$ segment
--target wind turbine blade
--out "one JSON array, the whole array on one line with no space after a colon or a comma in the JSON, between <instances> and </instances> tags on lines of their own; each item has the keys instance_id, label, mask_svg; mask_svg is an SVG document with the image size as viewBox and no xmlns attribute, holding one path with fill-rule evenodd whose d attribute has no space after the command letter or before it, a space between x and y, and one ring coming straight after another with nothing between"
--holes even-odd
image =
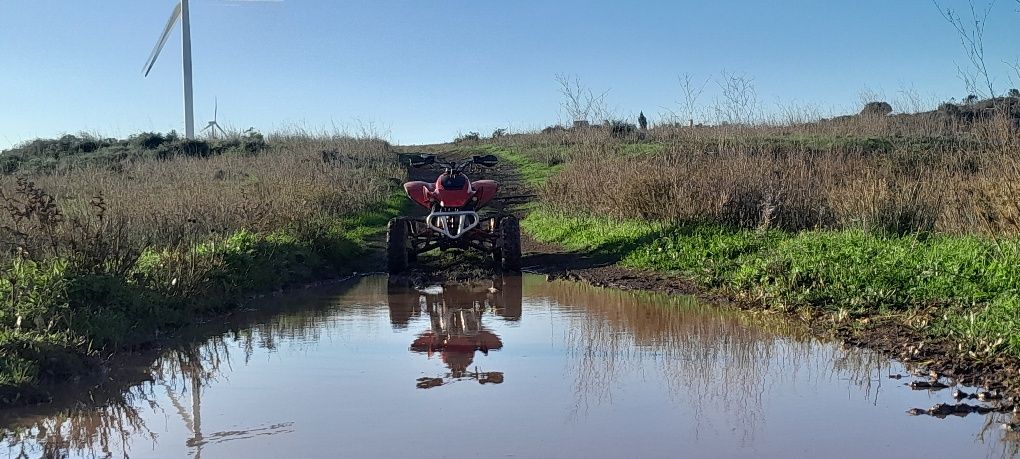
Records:
<instances>
[{"instance_id":1,"label":"wind turbine blade","mask_svg":"<svg viewBox=\"0 0 1020 459\"><path fill-rule=\"evenodd\" d=\"M225 137L227 136L227 134L222 127L221 127L217 124L214 126L219 130L221 134Z\"/></svg>"},{"instance_id":2,"label":"wind turbine blade","mask_svg":"<svg viewBox=\"0 0 1020 459\"><path fill-rule=\"evenodd\" d=\"M217 121L218 105L218 98L214 98L214 122Z\"/></svg>"},{"instance_id":3,"label":"wind turbine blade","mask_svg":"<svg viewBox=\"0 0 1020 459\"><path fill-rule=\"evenodd\" d=\"M163 32L152 51L143 68L144 74L146 77L148 75L155 62L168 39L173 27L180 18L182 9L181 3L178 3L173 10L167 22Z\"/></svg>"},{"instance_id":4,"label":"wind turbine blade","mask_svg":"<svg viewBox=\"0 0 1020 459\"><path fill-rule=\"evenodd\" d=\"M212 124L208 125L199 132L204 132L209 129L214 126Z\"/></svg>"}]
</instances>

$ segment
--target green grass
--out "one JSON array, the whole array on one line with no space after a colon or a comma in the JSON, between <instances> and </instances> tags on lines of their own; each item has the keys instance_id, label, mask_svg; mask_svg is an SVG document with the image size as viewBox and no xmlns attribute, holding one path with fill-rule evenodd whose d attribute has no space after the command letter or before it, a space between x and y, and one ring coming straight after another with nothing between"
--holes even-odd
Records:
<instances>
[{"instance_id":1,"label":"green grass","mask_svg":"<svg viewBox=\"0 0 1020 459\"><path fill-rule=\"evenodd\" d=\"M487 151L512 164L517 168L517 173L520 173L521 180L531 188L539 188L546 184L552 176L563 170L563 163L549 165L549 163L540 161L529 155L522 152L518 149L494 146L490 146ZM542 152L529 151L532 154L547 154Z\"/></svg>"},{"instance_id":2,"label":"green grass","mask_svg":"<svg viewBox=\"0 0 1020 459\"><path fill-rule=\"evenodd\" d=\"M665 145L658 143L624 143L619 146L621 154L625 156L633 156L654 155L660 153L665 149Z\"/></svg>"},{"instance_id":3,"label":"green grass","mask_svg":"<svg viewBox=\"0 0 1020 459\"><path fill-rule=\"evenodd\" d=\"M560 172L564 167L562 161L566 151L566 147L558 145L540 146L530 147L525 150L517 147L509 147L492 144L480 144L482 145L459 146L451 147L450 151L468 154L493 154L502 160L510 163L515 167L521 178L529 187L536 188L542 186L553 176Z\"/></svg>"},{"instance_id":4,"label":"green grass","mask_svg":"<svg viewBox=\"0 0 1020 459\"><path fill-rule=\"evenodd\" d=\"M42 396L33 389L41 382L58 381L93 369L98 352L105 354L152 341L158 329L164 332L191 324L196 318L224 313L240 305L246 295L279 289L361 269L367 250L364 239L383 230L388 220L399 214L406 199L396 193L374 210L347 217L315 220L264 235L242 230L221 239L211 240L183 250L149 249L124 273L97 266L85 266L69 260L55 259L39 262L16 259L0 279L0 323L21 323L16 328L0 330L0 405L23 402Z\"/></svg>"},{"instance_id":5,"label":"green grass","mask_svg":"<svg viewBox=\"0 0 1020 459\"><path fill-rule=\"evenodd\" d=\"M938 311L926 330L932 334L954 338L971 351L991 353L1003 350L1020 357L1020 240L992 240L969 236L886 236L858 230L785 232L737 229L711 224L665 224L642 221L616 221L597 217L565 216L538 210L523 221L522 227L538 240L614 256L625 266L675 273L691 279L710 289L719 289L763 302L767 306L789 309L806 308L858 316L898 314L922 308Z\"/></svg>"},{"instance_id":6,"label":"green grass","mask_svg":"<svg viewBox=\"0 0 1020 459\"><path fill-rule=\"evenodd\" d=\"M553 176L560 172L564 166L562 163L551 165L538 161L516 149L510 148L506 148L495 147L489 149L490 152L498 157L511 163L515 166L522 179L529 187L536 188L543 185Z\"/></svg>"},{"instance_id":7,"label":"green grass","mask_svg":"<svg viewBox=\"0 0 1020 459\"><path fill-rule=\"evenodd\" d=\"M559 144L539 145L533 145L525 147L490 144L481 144L477 145L465 145L449 147L449 151L465 154L492 154L513 165L525 183L532 188L538 188L545 184L549 179L563 170L567 158L574 147ZM655 143L619 143L617 154L627 156L653 155L663 151L666 145Z\"/></svg>"},{"instance_id":8,"label":"green grass","mask_svg":"<svg viewBox=\"0 0 1020 459\"><path fill-rule=\"evenodd\" d=\"M557 243L571 250L595 252L606 255L621 256L634 247L627 246L626 242L633 242L661 234L665 226L654 222L632 220L620 221L613 221L591 217L568 217L536 209L522 223L522 228L541 241Z\"/></svg>"}]
</instances>

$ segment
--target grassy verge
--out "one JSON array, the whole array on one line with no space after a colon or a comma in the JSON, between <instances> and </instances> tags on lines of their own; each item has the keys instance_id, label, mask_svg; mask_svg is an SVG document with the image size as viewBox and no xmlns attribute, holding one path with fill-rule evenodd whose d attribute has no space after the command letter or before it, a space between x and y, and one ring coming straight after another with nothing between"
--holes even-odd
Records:
<instances>
[{"instance_id":1,"label":"grassy verge","mask_svg":"<svg viewBox=\"0 0 1020 459\"><path fill-rule=\"evenodd\" d=\"M517 149L507 147L495 146L489 146L488 151L496 156L509 162L514 165L524 182L530 187L537 188L543 185L552 177L559 173L563 168L564 164L555 164L551 165L544 162L537 161L527 154Z\"/></svg>"},{"instance_id":2,"label":"grassy verge","mask_svg":"<svg viewBox=\"0 0 1020 459\"><path fill-rule=\"evenodd\" d=\"M537 188L544 184L552 177L562 171L564 164L559 159L565 147L557 145L537 146L526 148L520 148L512 146L492 144L478 144L476 145L444 145L438 149L444 152L452 152L466 154L493 154L502 160L511 163L520 175L522 180L531 188Z\"/></svg>"},{"instance_id":3,"label":"grassy verge","mask_svg":"<svg viewBox=\"0 0 1020 459\"><path fill-rule=\"evenodd\" d=\"M389 218L397 214L404 200L392 194L405 175L388 143L377 138L289 131L268 135L246 133L210 141L180 139L174 134L141 134L122 140L77 136L35 140L3 152L0 166L0 405L46 400L43 387L93 372L105 358L119 351L153 344L182 327L232 310L251 295L365 269L366 237L382 229Z\"/></svg>"},{"instance_id":4,"label":"grassy verge","mask_svg":"<svg viewBox=\"0 0 1020 459\"><path fill-rule=\"evenodd\" d=\"M787 309L808 308L844 320L880 315L909 317L920 314L927 318L920 322L924 332L958 341L964 351L988 356L1003 352L1020 357L1020 239L995 240L972 236L887 236L859 230L761 231L734 228L716 224L664 224L656 222L562 215L540 210L531 214L521 225L537 240L562 244L570 249L594 251L617 257L624 266L675 273L691 279L710 289L715 289L769 306Z\"/></svg>"},{"instance_id":5,"label":"grassy verge","mask_svg":"<svg viewBox=\"0 0 1020 459\"><path fill-rule=\"evenodd\" d=\"M16 259L0 281L0 297L7 298L11 308L0 308L0 314L16 316L17 327L0 331L0 405L30 402L46 396L35 389L39 384L79 376L93 369L99 357L121 349L148 344L164 334L201 318L223 313L239 306L246 296L361 270L366 250L364 238L384 229L387 220L398 214L404 201L396 194L374 210L350 216L315 221L263 234L245 230L179 250L147 250L125 269L103 269L66 259L54 259L44 262Z\"/></svg>"}]
</instances>

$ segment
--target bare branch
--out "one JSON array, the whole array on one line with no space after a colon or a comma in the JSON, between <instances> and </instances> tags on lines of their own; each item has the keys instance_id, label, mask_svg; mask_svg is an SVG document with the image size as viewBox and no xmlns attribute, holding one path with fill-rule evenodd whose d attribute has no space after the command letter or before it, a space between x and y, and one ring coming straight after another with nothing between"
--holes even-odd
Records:
<instances>
[{"instance_id":1,"label":"bare branch","mask_svg":"<svg viewBox=\"0 0 1020 459\"><path fill-rule=\"evenodd\" d=\"M956 31L972 68L972 72L964 72L958 65L958 70L968 87L968 91L982 95L987 87L987 97L995 97L994 81L987 67L984 44L984 36L988 18L996 0L991 0L984 9L979 11L972 0L968 0L970 16L966 21L957 11L950 8L943 8L937 0L932 0L933 4L943 17ZM982 90L978 91L976 80L981 79Z\"/></svg>"},{"instance_id":2,"label":"bare branch","mask_svg":"<svg viewBox=\"0 0 1020 459\"><path fill-rule=\"evenodd\" d=\"M721 91L722 100L717 100L715 110L719 120L729 123L747 123L751 121L758 103L756 90L752 79L744 75L729 72L724 70L716 81Z\"/></svg>"},{"instance_id":3,"label":"bare branch","mask_svg":"<svg viewBox=\"0 0 1020 459\"><path fill-rule=\"evenodd\" d=\"M866 86L858 91L858 95L859 105L863 107L872 102L881 102L887 100L884 91L876 90Z\"/></svg>"},{"instance_id":4,"label":"bare branch","mask_svg":"<svg viewBox=\"0 0 1020 459\"><path fill-rule=\"evenodd\" d=\"M559 91L563 98L561 105L573 121L589 121L591 116L601 117L607 114L604 97L608 94L608 90L596 96L590 88L584 86L580 78L576 75L556 74L554 79L560 87Z\"/></svg>"},{"instance_id":5,"label":"bare branch","mask_svg":"<svg viewBox=\"0 0 1020 459\"><path fill-rule=\"evenodd\" d=\"M685 121L689 121L693 122L697 108L697 102L708 84L711 80L707 78L699 85L694 81L693 74L685 73L678 78L684 100L678 101L684 111Z\"/></svg>"},{"instance_id":6,"label":"bare branch","mask_svg":"<svg viewBox=\"0 0 1020 459\"><path fill-rule=\"evenodd\" d=\"M1013 75L1009 75L1008 79L1012 87L1017 87L1020 83L1020 60L1014 60L1013 62L1003 61L1003 63L1009 67L1017 77L1015 81ZM1017 0L1019 4L1020 0Z\"/></svg>"},{"instance_id":7,"label":"bare branch","mask_svg":"<svg viewBox=\"0 0 1020 459\"><path fill-rule=\"evenodd\" d=\"M898 91L894 106L899 107L899 111L905 113L918 113L924 110L924 104L921 96L915 87L911 86L902 85Z\"/></svg>"}]
</instances>

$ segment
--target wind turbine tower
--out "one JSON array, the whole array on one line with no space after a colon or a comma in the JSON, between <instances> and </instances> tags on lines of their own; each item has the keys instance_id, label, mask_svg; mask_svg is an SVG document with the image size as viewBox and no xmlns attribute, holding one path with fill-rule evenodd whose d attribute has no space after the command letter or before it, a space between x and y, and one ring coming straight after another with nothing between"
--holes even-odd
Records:
<instances>
[{"instance_id":1,"label":"wind turbine tower","mask_svg":"<svg viewBox=\"0 0 1020 459\"><path fill-rule=\"evenodd\" d=\"M190 139L195 139L194 126L193 98L192 63L189 0L181 0L178 4L174 7L162 34L157 42L144 66L144 76L148 75L159 55L177 21L180 20L182 24L182 40L183 80L185 127L185 138Z\"/></svg>"}]
</instances>

